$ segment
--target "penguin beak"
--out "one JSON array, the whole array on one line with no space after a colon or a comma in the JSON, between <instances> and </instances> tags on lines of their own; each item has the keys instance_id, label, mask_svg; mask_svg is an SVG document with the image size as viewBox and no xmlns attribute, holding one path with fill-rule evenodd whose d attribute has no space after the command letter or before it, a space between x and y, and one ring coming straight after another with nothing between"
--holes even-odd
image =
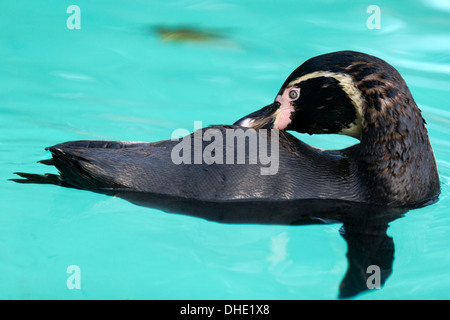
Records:
<instances>
[{"instance_id":1,"label":"penguin beak","mask_svg":"<svg viewBox=\"0 0 450 320\"><path fill-rule=\"evenodd\" d=\"M274 102L256 112L252 113L236 122L235 125L258 129L264 128L265 129L277 129L282 130L289 129L288 127L292 122L291 118L292 114L295 114L295 109L293 105L293 100L288 98L289 90L284 90L282 93L278 94Z\"/></svg>"},{"instance_id":2,"label":"penguin beak","mask_svg":"<svg viewBox=\"0 0 450 320\"><path fill-rule=\"evenodd\" d=\"M265 107L242 118L233 124L239 126L257 129L271 129L276 127L277 118L279 111L280 103L276 101L275 102Z\"/></svg>"}]
</instances>

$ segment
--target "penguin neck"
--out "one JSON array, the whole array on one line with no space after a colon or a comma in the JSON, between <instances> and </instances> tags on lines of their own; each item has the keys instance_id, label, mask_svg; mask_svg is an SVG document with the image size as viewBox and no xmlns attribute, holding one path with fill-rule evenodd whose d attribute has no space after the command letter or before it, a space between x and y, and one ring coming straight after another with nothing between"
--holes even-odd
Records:
<instances>
[{"instance_id":1,"label":"penguin neck","mask_svg":"<svg viewBox=\"0 0 450 320\"><path fill-rule=\"evenodd\" d=\"M404 99L396 100L391 99L367 109L363 117L362 134L359 146L355 154L358 164L359 173L368 183L367 187L371 189L370 193L379 201L394 204L414 203L426 200L439 191L437 170L433 152L429 140L424 120L419 109L412 98L404 97Z\"/></svg>"}]
</instances>

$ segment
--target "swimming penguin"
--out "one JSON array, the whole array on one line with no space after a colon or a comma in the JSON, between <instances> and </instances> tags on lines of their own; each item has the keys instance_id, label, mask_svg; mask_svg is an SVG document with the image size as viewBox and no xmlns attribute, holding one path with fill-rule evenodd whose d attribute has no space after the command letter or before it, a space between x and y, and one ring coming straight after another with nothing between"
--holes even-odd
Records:
<instances>
[{"instance_id":1,"label":"swimming penguin","mask_svg":"<svg viewBox=\"0 0 450 320\"><path fill-rule=\"evenodd\" d=\"M57 184L99 192L113 194L125 191L204 201L275 201L308 199L319 200L339 200L389 206L413 206L436 200L440 192L439 178L435 159L422 115L401 75L391 65L376 57L354 51L341 51L314 57L300 65L284 82L273 103L241 119L231 126L213 126L201 129L183 138L152 143L121 141L99 141L91 140L66 142L48 148L53 158L43 163L55 165L60 173ZM359 143L342 150L324 150L309 145L289 134L286 130L312 134L344 134L358 139ZM244 145L242 152L232 149Z\"/></svg>"}]
</instances>

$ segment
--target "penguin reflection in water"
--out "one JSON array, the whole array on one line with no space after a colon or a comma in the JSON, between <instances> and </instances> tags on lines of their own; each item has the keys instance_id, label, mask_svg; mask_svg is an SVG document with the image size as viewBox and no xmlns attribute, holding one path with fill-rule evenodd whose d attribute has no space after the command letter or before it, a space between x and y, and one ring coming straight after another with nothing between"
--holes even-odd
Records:
<instances>
[{"instance_id":1,"label":"penguin reflection in water","mask_svg":"<svg viewBox=\"0 0 450 320\"><path fill-rule=\"evenodd\" d=\"M366 54L350 51L341 51L312 58L301 65L284 82L273 103L239 120L232 126L214 126L200 130L214 129L226 139L227 129L253 130L258 141L263 139L261 132L277 133L278 166L276 174L261 174L261 164L248 165L207 163L173 163L172 150L179 144L180 140L169 140L152 143L117 141L75 141L59 144L49 148L53 158L42 163L55 166L61 175L40 175L16 173L26 179L14 179L18 183L48 183L118 196L137 204L158 208L165 211L186 214L225 223L304 224L343 222L341 233L348 245L348 269L340 288L339 297L350 297L368 289L369 266L377 266L380 270L380 285L384 284L392 269L394 250L393 240L386 233L389 223L411 209L436 202L440 191L439 176L424 120L404 80L396 70L383 60ZM306 144L289 134L286 130L312 134L343 134L359 139L359 143L343 150L322 150ZM202 141L202 152L210 145ZM267 139L267 149L271 149L271 140ZM195 139L190 139L193 149Z\"/></svg>"}]
</instances>

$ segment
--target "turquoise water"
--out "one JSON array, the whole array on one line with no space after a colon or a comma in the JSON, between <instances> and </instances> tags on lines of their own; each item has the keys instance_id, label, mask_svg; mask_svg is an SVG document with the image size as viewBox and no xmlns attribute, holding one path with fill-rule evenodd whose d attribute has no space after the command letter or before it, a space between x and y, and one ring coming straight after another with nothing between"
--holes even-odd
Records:
<instances>
[{"instance_id":1,"label":"turquoise water","mask_svg":"<svg viewBox=\"0 0 450 320\"><path fill-rule=\"evenodd\" d=\"M271 102L289 73L306 59L323 53L346 49L366 52L387 60L403 75L424 115L436 157L442 184L442 193L438 204L408 212L405 216L390 223L388 233L396 245L393 271L383 287L361 294L357 299L450 299L450 200L448 195L450 176L450 110L447 103L450 90L450 2L442 0L414 1L376 1L381 10L381 29L369 29L365 23L370 16L365 10L373 2L335 1L143 1L7 1L0 2L0 135L0 299L335 299L347 268L347 244L339 233L340 224L297 226L256 225L228 225L137 206L118 198L48 185L18 184L8 180L15 177L12 172L53 173L57 171L36 162L48 158L45 147L68 140L93 139L156 141L169 138L176 128L193 129L194 120L204 124L229 124ZM163 42L154 27L192 28L221 36L205 41ZM305 141L324 148L341 148L356 142L347 136L298 136ZM66 8L72 4L79 5L82 29L68 29ZM79 266L81 289L69 289L67 268L72 265Z\"/></svg>"}]
</instances>

